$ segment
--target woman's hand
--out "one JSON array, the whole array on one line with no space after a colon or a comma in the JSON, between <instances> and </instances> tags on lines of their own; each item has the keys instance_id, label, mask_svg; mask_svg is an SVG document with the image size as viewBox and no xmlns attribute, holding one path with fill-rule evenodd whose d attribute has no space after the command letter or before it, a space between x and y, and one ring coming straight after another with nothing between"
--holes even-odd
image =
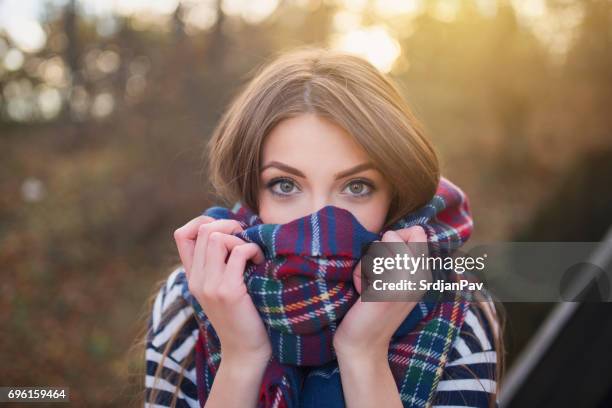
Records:
<instances>
[{"instance_id":1,"label":"woman's hand","mask_svg":"<svg viewBox=\"0 0 612 408\"><path fill-rule=\"evenodd\" d=\"M232 234L242 231L240 224L234 220L218 220L205 216L201 216L192 220L184 226L175 231L174 236L186 274L190 291L199 302L213 326L221 342L222 358L226 363L235 361L243 365L250 362L254 364L265 364L271 355L271 348L267 332L248 292L243 278L246 262L251 259L256 263L264 262L263 251L255 244L246 242Z\"/></svg>"},{"instance_id":2,"label":"woman's hand","mask_svg":"<svg viewBox=\"0 0 612 408\"><path fill-rule=\"evenodd\" d=\"M240 224L233 220L218 220L205 216L199 216L174 232L174 236L186 274L190 291L196 298L208 317L220 340L222 358L206 403L206 408L256 406L262 379L271 354L271 345L262 321L247 291L243 278L246 262L250 259L257 263L264 262L264 256L260 248L254 243L248 243L231 234L242 231Z\"/></svg>"},{"instance_id":3,"label":"woman's hand","mask_svg":"<svg viewBox=\"0 0 612 408\"><path fill-rule=\"evenodd\" d=\"M344 317L335 334L333 342L339 364L342 383L348 407L367 407L376 405L394 407L402 407L398 389L390 369L388 358L389 343L393 334L418 302L414 301L392 302L362 302L360 297ZM406 229L385 232L381 242L428 242L423 227L415 226ZM361 262L354 269L354 283L358 293L362 293L361 270Z\"/></svg>"},{"instance_id":4,"label":"woman's hand","mask_svg":"<svg viewBox=\"0 0 612 408\"><path fill-rule=\"evenodd\" d=\"M387 354L390 338L415 305L417 301L391 302L362 302L360 297L346 314L334 336L334 347L341 352L346 349L368 353L374 352ZM426 242L427 238L424 229L418 225L397 231L387 231L382 238L382 242ZM353 280L358 293L362 292L361 271L361 261L353 271ZM409 251L407 245L405 250Z\"/></svg>"}]
</instances>

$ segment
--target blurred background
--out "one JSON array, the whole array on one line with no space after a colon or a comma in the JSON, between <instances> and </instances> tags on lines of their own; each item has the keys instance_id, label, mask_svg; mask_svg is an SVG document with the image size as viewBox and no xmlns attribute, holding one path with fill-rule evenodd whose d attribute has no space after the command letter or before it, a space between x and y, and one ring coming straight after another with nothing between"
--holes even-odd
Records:
<instances>
[{"instance_id":1,"label":"blurred background","mask_svg":"<svg viewBox=\"0 0 612 408\"><path fill-rule=\"evenodd\" d=\"M179 261L172 232L215 202L208 184L203 154L206 141L230 98L249 80L251 72L276 53L307 43L359 53L396 80L416 115L421 119L441 157L443 174L463 188L469 195L475 221L474 240L599 241L612 222L612 5L609 0L431 0L292 0L0 0L0 328L0 385L62 385L70 387L72 402L79 406L128 406L139 396L144 380L139 371L145 361L130 348L142 333L155 283L164 278ZM507 304L509 319L505 334L510 366L554 304Z\"/></svg>"}]
</instances>

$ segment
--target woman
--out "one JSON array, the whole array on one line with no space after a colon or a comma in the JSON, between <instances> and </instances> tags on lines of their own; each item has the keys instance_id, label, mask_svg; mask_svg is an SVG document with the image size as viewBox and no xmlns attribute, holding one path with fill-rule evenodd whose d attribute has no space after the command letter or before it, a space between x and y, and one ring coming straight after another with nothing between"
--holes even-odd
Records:
<instances>
[{"instance_id":1,"label":"woman","mask_svg":"<svg viewBox=\"0 0 612 408\"><path fill-rule=\"evenodd\" d=\"M491 302L471 303L434 382L421 398L403 391L388 356L394 334L409 315L414 315L417 302L354 302L333 332L334 370L311 371L306 377L316 379L287 384L293 377L285 372L270 401L262 401L274 345L244 282L247 265L263 265L267 258L260 245L238 237L247 225L229 217L199 216L175 231L175 238L182 263L161 286L156 295L147 336L146 402L160 406L200 406L205 398L206 407L293 406L286 390L298 388L308 397L298 397L301 405L367 407L377 404L387 407L438 405L469 406L495 406L503 358L499 318ZM422 225L393 230L388 227L430 202L441 182L437 156L415 117L393 84L369 63L357 57L323 49L307 48L284 54L260 70L225 112L209 143L210 178L217 192L229 202L237 201L261 224L284 225L319 214L323 208L344 208L367 231L383 232L382 242L426 242L428 238ZM362 293L358 263L353 276L357 293ZM206 348L214 337L224 357ZM211 330L217 334L202 341L201 330ZM207 360L198 366L196 349ZM184 295L187 285L194 301L190 303ZM197 319L199 305L205 312L205 317ZM276 365L287 371L289 366Z\"/></svg>"}]
</instances>

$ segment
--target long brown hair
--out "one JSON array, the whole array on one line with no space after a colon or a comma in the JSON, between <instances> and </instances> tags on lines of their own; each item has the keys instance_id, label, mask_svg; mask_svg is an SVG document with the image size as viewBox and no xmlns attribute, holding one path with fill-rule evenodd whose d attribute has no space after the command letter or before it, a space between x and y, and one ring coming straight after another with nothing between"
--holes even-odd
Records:
<instances>
[{"instance_id":1,"label":"long brown hair","mask_svg":"<svg viewBox=\"0 0 612 408\"><path fill-rule=\"evenodd\" d=\"M259 173L262 147L266 137L276 125L285 119L307 113L313 113L329 119L345 129L364 148L374 165L393 186L393 197L386 219L385 228L404 215L427 203L434 195L439 182L440 174L438 157L421 124L414 115L395 84L364 59L347 53L312 47L302 47L293 51L281 53L268 64L259 68L252 79L234 98L218 123L209 141L207 152L209 178L217 194L229 204L239 200L257 212L260 187ZM496 349L498 356L496 379L498 386L503 370L503 351L502 330L496 330ZM499 327L500 314L486 307L481 307L493 327ZM496 392L491 402L495 404Z\"/></svg>"},{"instance_id":2,"label":"long brown hair","mask_svg":"<svg viewBox=\"0 0 612 408\"><path fill-rule=\"evenodd\" d=\"M208 151L210 180L221 197L233 201L241 198L247 206L257 211L260 186L261 147L267 134L282 120L305 113L313 113L328 118L342 127L363 147L376 167L393 186L395 195L388 213L386 226L429 201L435 193L440 176L437 156L422 127L393 83L364 59L345 53L310 47L305 47L282 54L270 64L261 68L255 77L235 99L222 117L209 142Z\"/></svg>"}]
</instances>

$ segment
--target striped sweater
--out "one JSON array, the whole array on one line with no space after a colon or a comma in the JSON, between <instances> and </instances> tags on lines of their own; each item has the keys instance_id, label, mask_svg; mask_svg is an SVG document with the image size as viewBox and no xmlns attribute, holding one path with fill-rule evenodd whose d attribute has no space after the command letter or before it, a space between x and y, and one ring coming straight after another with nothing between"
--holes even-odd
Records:
<instances>
[{"instance_id":1,"label":"striped sweater","mask_svg":"<svg viewBox=\"0 0 612 408\"><path fill-rule=\"evenodd\" d=\"M182 280L185 275L180 273L182 265L173 271L157 294L149 320L146 341L145 407L169 407L178 387L176 407L200 408L197 397L196 374L194 355L194 347L198 337L198 326L192 306L181 296ZM491 395L495 391L496 383L495 373L497 361L492 329L481 310L474 305L470 305L465 321L453 345L446 365L435 394L433 407L443 408L458 407L488 407ZM340 374L313 370L308 375L330 376ZM156 403L149 403L150 396L154 389L157 394ZM170 347L167 356L162 358L168 344ZM159 378L155 378L158 369L162 370Z\"/></svg>"}]
</instances>

